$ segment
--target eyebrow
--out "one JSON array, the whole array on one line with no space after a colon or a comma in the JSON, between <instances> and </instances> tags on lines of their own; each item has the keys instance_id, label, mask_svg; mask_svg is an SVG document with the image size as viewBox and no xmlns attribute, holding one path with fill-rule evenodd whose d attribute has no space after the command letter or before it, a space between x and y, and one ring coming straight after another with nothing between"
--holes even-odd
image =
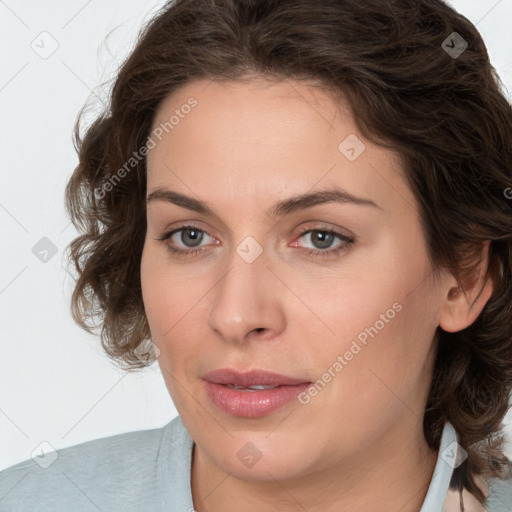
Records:
<instances>
[{"instance_id":1,"label":"eyebrow","mask_svg":"<svg viewBox=\"0 0 512 512\"><path fill-rule=\"evenodd\" d=\"M371 206L382 210L382 208L372 201L368 199L357 197L341 189L332 189L299 195L281 201L272 206L266 213L271 217L276 217L281 216L322 204L329 203L339 203L344 204L349 203L364 206ZM146 204L158 201L162 201L172 203L180 207L188 209L205 215L218 217L214 210L204 202L177 192L162 188L157 188L148 195L146 199Z\"/></svg>"}]
</instances>

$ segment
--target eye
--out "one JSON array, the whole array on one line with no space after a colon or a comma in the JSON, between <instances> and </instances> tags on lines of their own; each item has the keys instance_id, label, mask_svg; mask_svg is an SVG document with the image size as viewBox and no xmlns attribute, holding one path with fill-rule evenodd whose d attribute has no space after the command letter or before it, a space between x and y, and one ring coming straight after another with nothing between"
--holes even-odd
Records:
<instances>
[{"instance_id":1,"label":"eye","mask_svg":"<svg viewBox=\"0 0 512 512\"><path fill-rule=\"evenodd\" d=\"M354 244L354 239L343 234L337 231L321 227L317 227L312 229L306 229L301 232L299 238L308 237L314 247L312 248L300 248L302 252L304 252L309 256L319 256L317 257L333 256L337 255L343 251L347 250ZM331 247L336 238L342 242L335 247Z\"/></svg>"},{"instance_id":2,"label":"eye","mask_svg":"<svg viewBox=\"0 0 512 512\"><path fill-rule=\"evenodd\" d=\"M167 249L172 253L178 255L190 255L195 254L203 250L199 244L204 239L204 235L208 236L205 231L193 225L185 225L169 232L167 232L157 239L166 243ZM172 240L174 244L177 243L177 238L179 242L184 243L185 249L180 249L167 242ZM180 233L181 231L181 235L177 236Z\"/></svg>"}]
</instances>

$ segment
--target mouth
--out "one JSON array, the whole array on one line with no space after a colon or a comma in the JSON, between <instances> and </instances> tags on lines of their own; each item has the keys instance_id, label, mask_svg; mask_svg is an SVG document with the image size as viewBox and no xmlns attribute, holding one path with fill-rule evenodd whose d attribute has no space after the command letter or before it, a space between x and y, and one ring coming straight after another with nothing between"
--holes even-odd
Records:
<instances>
[{"instance_id":1,"label":"mouth","mask_svg":"<svg viewBox=\"0 0 512 512\"><path fill-rule=\"evenodd\" d=\"M238 417L255 418L267 415L288 404L313 383L303 378L296 378L262 370L252 370L248 372L242 372L227 368L212 371L203 376L208 396L215 406L227 414Z\"/></svg>"}]
</instances>

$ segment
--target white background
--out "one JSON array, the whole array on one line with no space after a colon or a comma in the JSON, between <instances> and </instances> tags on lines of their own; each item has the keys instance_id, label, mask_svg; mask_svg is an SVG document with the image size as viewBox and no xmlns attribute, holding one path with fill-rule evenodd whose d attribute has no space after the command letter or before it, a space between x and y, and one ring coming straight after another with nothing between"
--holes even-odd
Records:
<instances>
[{"instance_id":1,"label":"white background","mask_svg":"<svg viewBox=\"0 0 512 512\"><path fill-rule=\"evenodd\" d=\"M3 125L0 147L2 182L0 193L1 250L0 303L2 340L0 346L0 470L30 457L33 450L44 440L58 448L123 432L160 427L177 414L156 363L146 370L130 373L119 371L102 351L98 338L84 332L72 321L69 306L73 280L64 268L64 248L77 234L65 213L63 201L65 185L77 163L71 135L76 115L93 90L101 97L100 84L112 78L118 66L131 49L139 29L164 2L151 3L140 0L44 1L0 0L0 29L4 46L0 80L0 113ZM476 24L486 43L493 63L508 91L512 91L512 0L454 0L450 4ZM45 264L35 257L31 248L43 237L48 237L57 248L58 253ZM42 58L30 47L46 37L45 48L51 48L50 36L39 36L46 30L58 44L57 50L47 59Z\"/></svg>"}]
</instances>

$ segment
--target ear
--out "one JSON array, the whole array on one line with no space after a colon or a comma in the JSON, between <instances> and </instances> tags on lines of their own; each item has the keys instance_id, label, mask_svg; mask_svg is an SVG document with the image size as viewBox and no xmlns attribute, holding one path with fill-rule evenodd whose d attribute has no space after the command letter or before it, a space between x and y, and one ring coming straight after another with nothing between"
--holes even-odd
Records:
<instances>
[{"instance_id":1,"label":"ear","mask_svg":"<svg viewBox=\"0 0 512 512\"><path fill-rule=\"evenodd\" d=\"M461 283L464 289L464 293L456 282L455 277L448 281L445 291L439 322L439 326L445 331L450 332L456 332L464 329L474 323L492 294L494 287L491 277L485 282L484 277L488 267L489 259L489 240L483 244L479 261L472 268L465 276L461 276Z\"/></svg>"}]
</instances>

